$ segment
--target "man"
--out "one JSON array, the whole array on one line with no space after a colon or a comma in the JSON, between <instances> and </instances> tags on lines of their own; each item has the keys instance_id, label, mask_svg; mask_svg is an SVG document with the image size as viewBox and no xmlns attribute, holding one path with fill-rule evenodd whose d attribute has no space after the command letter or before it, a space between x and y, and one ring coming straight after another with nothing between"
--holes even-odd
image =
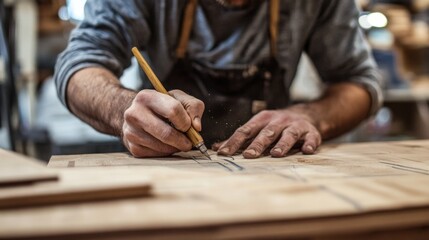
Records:
<instances>
[{"instance_id":1,"label":"man","mask_svg":"<svg viewBox=\"0 0 429 240\"><path fill-rule=\"evenodd\" d=\"M379 108L381 101L380 87L375 65L357 23L358 11L353 1L327 0L310 1L246 0L156 0L136 0L122 1L88 0L85 20L72 33L68 47L60 56L56 68L55 79L61 100L72 112L101 132L120 136L132 155L139 157L162 156L192 149L191 143L183 133L192 126L210 143L224 141L213 146L219 154L232 155L243 149L244 158L257 158L266 151L273 157L283 157L299 142L302 153L313 154L322 141L339 135L352 128ZM324 95L316 101L295 105L289 105L288 89L295 74L302 51L307 52L327 86ZM123 88L117 79L130 64L132 46L145 51L155 72L170 92L171 97L151 90L147 81L143 81L143 90L137 92Z\"/></svg>"}]
</instances>

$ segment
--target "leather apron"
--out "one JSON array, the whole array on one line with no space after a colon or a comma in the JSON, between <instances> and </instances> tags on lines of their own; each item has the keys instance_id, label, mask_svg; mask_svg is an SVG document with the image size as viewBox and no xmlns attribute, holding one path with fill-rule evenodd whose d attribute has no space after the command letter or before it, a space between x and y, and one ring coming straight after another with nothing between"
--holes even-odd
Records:
<instances>
[{"instance_id":1,"label":"leather apron","mask_svg":"<svg viewBox=\"0 0 429 240\"><path fill-rule=\"evenodd\" d=\"M189 39L198 0L189 0L186 6L179 43L176 52L177 61L163 83L167 89L179 89L205 102L205 111L202 118L202 135L205 141L209 145L229 138L237 128L244 124L255 114L264 109L276 109L286 107L289 103L289 94L286 90L284 80L285 70L280 67L276 59L276 46L278 26L279 0L271 0L268 9L270 22L268 31L270 38L270 45L271 53L270 57L258 63L241 68L224 70L209 68L197 61L186 58L186 49Z\"/></svg>"}]
</instances>

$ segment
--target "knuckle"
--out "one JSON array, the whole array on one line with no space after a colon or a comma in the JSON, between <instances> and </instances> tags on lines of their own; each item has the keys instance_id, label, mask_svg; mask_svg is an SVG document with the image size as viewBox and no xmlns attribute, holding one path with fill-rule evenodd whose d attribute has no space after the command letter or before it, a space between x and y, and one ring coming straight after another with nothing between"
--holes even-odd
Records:
<instances>
[{"instance_id":1,"label":"knuckle","mask_svg":"<svg viewBox=\"0 0 429 240\"><path fill-rule=\"evenodd\" d=\"M195 97L195 105L197 108L198 109L202 111L206 110L205 109L205 105L203 101L199 99L196 99Z\"/></svg>"},{"instance_id":2,"label":"knuckle","mask_svg":"<svg viewBox=\"0 0 429 240\"><path fill-rule=\"evenodd\" d=\"M320 133L317 131L315 133L315 137L318 141L318 143L321 139L322 138Z\"/></svg>"},{"instance_id":3,"label":"knuckle","mask_svg":"<svg viewBox=\"0 0 429 240\"><path fill-rule=\"evenodd\" d=\"M310 128L310 129L307 134L314 137L319 137L321 136L319 131L315 128Z\"/></svg>"},{"instance_id":4,"label":"knuckle","mask_svg":"<svg viewBox=\"0 0 429 240\"><path fill-rule=\"evenodd\" d=\"M189 117L187 116L184 117L186 118L179 118L171 119L172 126L176 129L182 132L186 132L191 126L191 122ZM167 130L168 132L169 130L171 134L172 129L168 130Z\"/></svg>"},{"instance_id":5,"label":"knuckle","mask_svg":"<svg viewBox=\"0 0 429 240\"><path fill-rule=\"evenodd\" d=\"M174 90L170 90L169 93L170 95L175 96L178 94L179 95L183 94L184 92L178 89L172 89Z\"/></svg>"},{"instance_id":6,"label":"knuckle","mask_svg":"<svg viewBox=\"0 0 429 240\"><path fill-rule=\"evenodd\" d=\"M291 135L292 139L296 141L299 140L300 136L300 135L299 131L295 128L289 128L287 132L289 135L290 137Z\"/></svg>"},{"instance_id":7,"label":"knuckle","mask_svg":"<svg viewBox=\"0 0 429 240\"><path fill-rule=\"evenodd\" d=\"M322 138L321 137L320 133L317 131L309 133L308 139L313 142L317 145L320 145L321 143Z\"/></svg>"},{"instance_id":8,"label":"knuckle","mask_svg":"<svg viewBox=\"0 0 429 240\"><path fill-rule=\"evenodd\" d=\"M272 114L272 110L262 110L259 114L263 116L268 116Z\"/></svg>"},{"instance_id":9,"label":"knuckle","mask_svg":"<svg viewBox=\"0 0 429 240\"><path fill-rule=\"evenodd\" d=\"M261 130L261 136L262 136L267 139L271 141L273 141L274 140L276 136L275 131L272 130L267 128L263 128L265 129Z\"/></svg>"},{"instance_id":10,"label":"knuckle","mask_svg":"<svg viewBox=\"0 0 429 240\"><path fill-rule=\"evenodd\" d=\"M136 117L133 110L130 108L128 109L124 112L124 120L127 122L135 121Z\"/></svg>"},{"instance_id":11,"label":"knuckle","mask_svg":"<svg viewBox=\"0 0 429 240\"><path fill-rule=\"evenodd\" d=\"M158 136L158 138L161 142L166 143L169 139L172 134L172 128L166 128L161 130L160 129Z\"/></svg>"},{"instance_id":12,"label":"knuckle","mask_svg":"<svg viewBox=\"0 0 429 240\"><path fill-rule=\"evenodd\" d=\"M255 115L254 119L258 119L260 121L264 121L268 119L272 118L273 111L271 110L263 110L260 112L256 115Z\"/></svg>"},{"instance_id":13,"label":"knuckle","mask_svg":"<svg viewBox=\"0 0 429 240\"><path fill-rule=\"evenodd\" d=\"M293 129L297 129L295 130L302 129L309 129L311 128L309 124L309 123L302 121L294 121L291 125Z\"/></svg>"},{"instance_id":14,"label":"knuckle","mask_svg":"<svg viewBox=\"0 0 429 240\"><path fill-rule=\"evenodd\" d=\"M170 119L179 115L182 111L183 106L178 102L176 100L169 109L166 114L168 119Z\"/></svg>"},{"instance_id":15,"label":"knuckle","mask_svg":"<svg viewBox=\"0 0 429 240\"><path fill-rule=\"evenodd\" d=\"M315 127L313 131L311 131L315 136L316 137L319 139L321 139L321 135L319 131L318 131Z\"/></svg>"},{"instance_id":16,"label":"knuckle","mask_svg":"<svg viewBox=\"0 0 429 240\"><path fill-rule=\"evenodd\" d=\"M191 125L192 124L188 124L187 122L183 122L178 125L175 125L175 128L180 131L183 132L185 132L190 129Z\"/></svg>"},{"instance_id":17,"label":"knuckle","mask_svg":"<svg viewBox=\"0 0 429 240\"><path fill-rule=\"evenodd\" d=\"M235 134L232 136L235 136L241 139L242 138L246 139L250 138L250 134L251 130L247 127L243 126L240 127L236 129L238 130L235 130Z\"/></svg>"},{"instance_id":18,"label":"knuckle","mask_svg":"<svg viewBox=\"0 0 429 240\"><path fill-rule=\"evenodd\" d=\"M253 128L249 125L244 125L240 127L236 130L236 134L237 133L241 135L246 137L250 137L252 129Z\"/></svg>"},{"instance_id":19,"label":"knuckle","mask_svg":"<svg viewBox=\"0 0 429 240\"><path fill-rule=\"evenodd\" d=\"M139 102L145 102L152 98L153 92L153 90L146 89L139 91L134 100L134 101Z\"/></svg>"}]
</instances>

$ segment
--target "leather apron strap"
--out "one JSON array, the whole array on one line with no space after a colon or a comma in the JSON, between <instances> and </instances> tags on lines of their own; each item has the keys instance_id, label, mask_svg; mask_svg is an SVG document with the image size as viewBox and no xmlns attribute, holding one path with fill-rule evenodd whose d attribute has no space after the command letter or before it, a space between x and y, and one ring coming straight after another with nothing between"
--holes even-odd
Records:
<instances>
[{"instance_id":1,"label":"leather apron strap","mask_svg":"<svg viewBox=\"0 0 429 240\"><path fill-rule=\"evenodd\" d=\"M198 3L198 0L189 0L186 6L182 25L182 30L178 46L176 50L176 57L182 60L185 56L187 47L189 41L190 35L192 29L195 13L196 8Z\"/></svg>"},{"instance_id":2,"label":"leather apron strap","mask_svg":"<svg viewBox=\"0 0 429 240\"><path fill-rule=\"evenodd\" d=\"M192 28L194 20L196 8L198 4L198 0L189 0L185 8L184 18L182 24L182 28L181 34L178 45L176 49L176 58L181 59L185 58L187 46L189 41ZM274 59L277 54L277 48L278 30L279 18L280 0L270 0L269 5L269 28L270 44L271 55Z\"/></svg>"},{"instance_id":3,"label":"leather apron strap","mask_svg":"<svg viewBox=\"0 0 429 240\"><path fill-rule=\"evenodd\" d=\"M277 48L278 30L279 18L280 0L270 0L269 7L270 11L269 14L269 27L270 41L271 57L276 58L277 54Z\"/></svg>"}]
</instances>

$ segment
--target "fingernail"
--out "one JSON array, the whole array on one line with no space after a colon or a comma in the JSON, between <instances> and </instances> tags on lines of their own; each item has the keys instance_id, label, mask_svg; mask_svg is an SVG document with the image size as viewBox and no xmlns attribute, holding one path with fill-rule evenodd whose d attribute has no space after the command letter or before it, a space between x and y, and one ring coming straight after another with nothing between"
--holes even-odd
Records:
<instances>
[{"instance_id":1,"label":"fingernail","mask_svg":"<svg viewBox=\"0 0 429 240\"><path fill-rule=\"evenodd\" d=\"M310 145L309 145L306 147L308 151L313 152L314 150L314 148Z\"/></svg>"},{"instance_id":2,"label":"fingernail","mask_svg":"<svg viewBox=\"0 0 429 240\"><path fill-rule=\"evenodd\" d=\"M281 154L282 153L282 149L278 148L273 148L272 151L272 153Z\"/></svg>"},{"instance_id":3,"label":"fingernail","mask_svg":"<svg viewBox=\"0 0 429 240\"><path fill-rule=\"evenodd\" d=\"M246 155L255 156L256 156L256 151L253 149L248 149L250 150L246 150L245 153Z\"/></svg>"},{"instance_id":4,"label":"fingernail","mask_svg":"<svg viewBox=\"0 0 429 240\"><path fill-rule=\"evenodd\" d=\"M200 118L197 116L195 116L193 120L195 121L193 122L198 122L199 123L200 122Z\"/></svg>"},{"instance_id":5,"label":"fingernail","mask_svg":"<svg viewBox=\"0 0 429 240\"><path fill-rule=\"evenodd\" d=\"M201 119L198 117L194 117L193 121L193 125L195 128L199 128L195 130L200 131L201 131Z\"/></svg>"}]
</instances>

